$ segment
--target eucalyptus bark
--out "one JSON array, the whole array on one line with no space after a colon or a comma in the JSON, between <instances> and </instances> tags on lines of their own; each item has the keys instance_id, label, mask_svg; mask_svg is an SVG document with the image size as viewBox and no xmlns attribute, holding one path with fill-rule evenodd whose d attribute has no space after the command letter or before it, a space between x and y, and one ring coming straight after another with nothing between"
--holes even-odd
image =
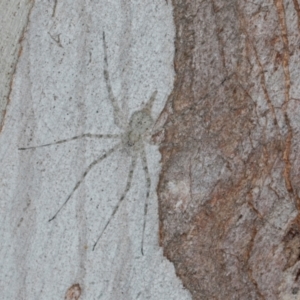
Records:
<instances>
[{"instance_id":1,"label":"eucalyptus bark","mask_svg":"<svg viewBox=\"0 0 300 300\"><path fill-rule=\"evenodd\" d=\"M157 205L159 210L159 239L165 256L174 264L177 275L194 299L299 299L300 269L300 155L299 37L300 29L300 6L298 0L251 1L199 0L145 1L55 1L2 1L1 5L10 11L2 10L0 50L7 60L2 60L0 78L1 236L3 243L0 249L1 263L0 286L4 299L33 299L37 297L48 299L96 299L190 299L189 293L182 289L171 264L163 256L158 244ZM145 142L149 177L145 180L145 160L134 168L131 186L126 198L95 252L91 246L110 215L126 185L132 152L122 141L124 150L92 171L54 223L48 221L70 192L88 165L108 149L111 144L85 141L20 153L19 148L66 139L82 134L116 134L116 124L103 73L103 31L107 36L108 62L112 90L127 120L142 107L154 91L158 92L152 113L156 123L152 138L153 146ZM143 218L147 219L145 255L140 253ZM147 216L144 209L145 194L150 178L151 186ZM160 144L161 169L156 144Z\"/></svg>"},{"instance_id":2,"label":"eucalyptus bark","mask_svg":"<svg viewBox=\"0 0 300 300\"><path fill-rule=\"evenodd\" d=\"M298 0L250 1L191 1L173 0L176 31L174 68L176 75L173 89L163 114L167 120L165 126L165 138L160 148L163 167L158 188L160 223L160 240L166 257L174 263L177 274L195 299L299 299L300 269L300 185L300 157L299 153L300 137L300 98L299 94L300 78L299 73L300 53L299 49L300 13Z\"/></svg>"},{"instance_id":3,"label":"eucalyptus bark","mask_svg":"<svg viewBox=\"0 0 300 300\"><path fill-rule=\"evenodd\" d=\"M5 61L1 59L0 80L0 208L0 286L2 299L64 299L68 300L97 299L161 299L188 300L191 296L176 276L174 266L163 256L158 237L158 208L156 188L161 167L158 145L153 144L151 136L154 124L163 108L173 86L174 27L171 4L160 0L117 1L69 0L12 1L1 1L0 7L5 7L12 11L6 17L7 10L0 10L0 49ZM11 55L3 55L2 49Z\"/></svg>"}]
</instances>

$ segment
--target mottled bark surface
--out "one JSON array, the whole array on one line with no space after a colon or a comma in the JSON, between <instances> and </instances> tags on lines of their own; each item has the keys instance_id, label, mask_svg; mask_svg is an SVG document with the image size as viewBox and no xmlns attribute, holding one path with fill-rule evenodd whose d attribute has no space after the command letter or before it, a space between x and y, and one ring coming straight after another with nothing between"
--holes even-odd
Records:
<instances>
[{"instance_id":1,"label":"mottled bark surface","mask_svg":"<svg viewBox=\"0 0 300 300\"><path fill-rule=\"evenodd\" d=\"M158 145L149 144L152 127L151 117L156 120L164 106L173 87L174 71L173 65L175 32L171 3L159 0L110 1L104 0L40 0L0 0L0 7L0 70L0 283L1 299L10 300L63 300L117 300L145 299L188 300L192 298L176 275L174 267L164 256L158 241L158 207L156 189L161 168ZM140 123L133 122L138 112ZM156 95L155 99L148 105L151 95ZM150 128L145 133L145 119ZM5 115L2 128L1 118Z\"/></svg>"},{"instance_id":2,"label":"mottled bark surface","mask_svg":"<svg viewBox=\"0 0 300 300\"><path fill-rule=\"evenodd\" d=\"M4 120L6 113L7 106L10 100L11 90L12 92L13 79L15 75L17 63L22 51L21 43L24 38L24 36L29 20L30 10L32 9L34 2L33 0L25 0L21 1L17 0L0 0L0 54L1 58L0 63L0 134L3 128Z\"/></svg>"},{"instance_id":3,"label":"mottled bark surface","mask_svg":"<svg viewBox=\"0 0 300 300\"><path fill-rule=\"evenodd\" d=\"M192 294L194 299L298 299L300 292L300 224L299 209L300 177L299 134L300 124L299 65L300 59L299 44L300 16L298 0L290 1L201 1L173 0L176 31L175 79L174 88L164 112L168 117L165 126L165 138L161 146L163 169L158 187L160 222L160 240L166 256L174 263L177 274Z\"/></svg>"}]
</instances>

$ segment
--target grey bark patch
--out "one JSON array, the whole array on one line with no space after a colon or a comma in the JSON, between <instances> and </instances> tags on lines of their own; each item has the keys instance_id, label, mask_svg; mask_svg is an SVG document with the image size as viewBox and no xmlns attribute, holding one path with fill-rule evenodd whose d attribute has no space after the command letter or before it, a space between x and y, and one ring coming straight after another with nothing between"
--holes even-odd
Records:
<instances>
[{"instance_id":1,"label":"grey bark patch","mask_svg":"<svg viewBox=\"0 0 300 300\"><path fill-rule=\"evenodd\" d=\"M0 133L2 129L11 91L13 77L16 70L16 66L22 49L21 43L23 39L29 20L30 11L35 1L5 0L0 2L0 51L2 59L0 61Z\"/></svg>"}]
</instances>

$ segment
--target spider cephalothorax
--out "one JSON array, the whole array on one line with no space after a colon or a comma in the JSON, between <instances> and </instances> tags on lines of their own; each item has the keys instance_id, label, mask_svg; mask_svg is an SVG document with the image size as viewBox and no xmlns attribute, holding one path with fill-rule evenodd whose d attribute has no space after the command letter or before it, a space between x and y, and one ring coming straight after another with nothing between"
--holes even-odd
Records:
<instances>
[{"instance_id":1,"label":"spider cephalothorax","mask_svg":"<svg viewBox=\"0 0 300 300\"><path fill-rule=\"evenodd\" d=\"M133 152L136 151L140 151L141 147L142 147L147 134L152 127L154 123L154 121L151 115L151 113L149 109L142 109L142 110L134 112L131 117L127 128L122 138L123 143L130 148Z\"/></svg>"}]
</instances>

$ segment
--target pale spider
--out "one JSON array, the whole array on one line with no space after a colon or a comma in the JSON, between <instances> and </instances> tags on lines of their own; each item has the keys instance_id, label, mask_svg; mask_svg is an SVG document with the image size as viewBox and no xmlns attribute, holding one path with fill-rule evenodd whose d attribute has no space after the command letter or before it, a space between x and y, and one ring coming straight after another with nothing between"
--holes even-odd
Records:
<instances>
[{"instance_id":1,"label":"pale spider","mask_svg":"<svg viewBox=\"0 0 300 300\"><path fill-rule=\"evenodd\" d=\"M151 115L151 109L157 93L157 91L154 92L144 107L140 110L134 112L130 118L129 122L126 121L113 94L108 70L107 49L105 38L105 34L103 31L104 63L104 77L108 93L109 99L113 107L114 121L117 126L124 132L120 134L93 134L87 133L67 139L61 140L51 143L35 146L23 148L19 148L19 150L26 150L55 145L83 138L115 138L120 139L120 142L112 148L92 162L86 169L67 198L57 211L49 220L49 222L55 219L60 212L70 199L74 193L79 187L92 168L117 150L125 150L131 157L131 164L129 170L125 189L114 208L112 212L95 243L94 244L92 250L94 250L101 237L115 215L131 186L133 174L138 157L140 156L146 180L146 197L144 207L144 219L142 232L141 251L142 255L144 255L144 236L146 224L146 218L148 206L148 200L150 192L151 182L147 162L146 154L145 150L144 139L150 131L154 124L154 120Z\"/></svg>"}]
</instances>

